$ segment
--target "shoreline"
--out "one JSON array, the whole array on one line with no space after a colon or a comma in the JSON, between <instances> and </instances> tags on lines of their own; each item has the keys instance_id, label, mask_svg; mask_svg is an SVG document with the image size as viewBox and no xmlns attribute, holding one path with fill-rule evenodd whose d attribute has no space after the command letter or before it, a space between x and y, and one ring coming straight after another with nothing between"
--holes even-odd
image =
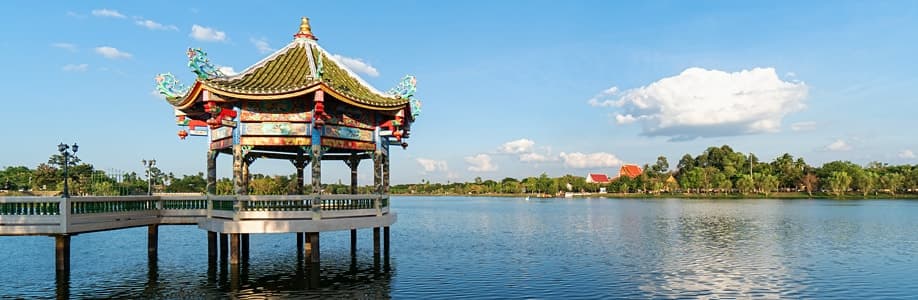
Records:
<instances>
[{"instance_id":1,"label":"shoreline","mask_svg":"<svg viewBox=\"0 0 918 300\"><path fill-rule=\"evenodd\" d=\"M829 200L918 200L918 194L880 194L864 196L861 194L850 193L839 196L827 193L814 193L812 196L806 193L788 192L780 192L778 193L771 193L767 196L760 194L750 194L746 195L740 194L702 193L669 193L653 194L631 193L608 193L578 194L568 198L561 196L543 196L537 197L531 194L470 194L448 193L438 194L424 193L402 194L390 194L390 196L429 197L488 197L511 198L523 198L527 197L539 199L549 198L566 199L589 198L641 199L717 199L732 200L755 199L796 200L828 199Z\"/></svg>"}]
</instances>

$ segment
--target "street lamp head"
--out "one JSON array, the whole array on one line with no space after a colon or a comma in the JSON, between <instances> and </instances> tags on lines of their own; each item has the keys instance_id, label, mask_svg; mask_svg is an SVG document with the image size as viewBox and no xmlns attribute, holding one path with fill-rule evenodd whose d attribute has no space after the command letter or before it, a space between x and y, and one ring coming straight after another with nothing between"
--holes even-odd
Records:
<instances>
[{"instance_id":1,"label":"street lamp head","mask_svg":"<svg viewBox=\"0 0 918 300\"><path fill-rule=\"evenodd\" d=\"M154 158L153 160L150 160L150 164L151 168L153 166L155 166L156 162Z\"/></svg>"},{"instance_id":2,"label":"street lamp head","mask_svg":"<svg viewBox=\"0 0 918 300\"><path fill-rule=\"evenodd\" d=\"M75 142L72 147L73 153L76 153L78 150L78 146Z\"/></svg>"},{"instance_id":3,"label":"street lamp head","mask_svg":"<svg viewBox=\"0 0 918 300\"><path fill-rule=\"evenodd\" d=\"M60 143L58 146L58 148L59 152L64 153L69 147L69 146L63 143Z\"/></svg>"},{"instance_id":4,"label":"street lamp head","mask_svg":"<svg viewBox=\"0 0 918 300\"><path fill-rule=\"evenodd\" d=\"M145 167L147 164L147 160L143 159L142 162L142 163Z\"/></svg>"}]
</instances>

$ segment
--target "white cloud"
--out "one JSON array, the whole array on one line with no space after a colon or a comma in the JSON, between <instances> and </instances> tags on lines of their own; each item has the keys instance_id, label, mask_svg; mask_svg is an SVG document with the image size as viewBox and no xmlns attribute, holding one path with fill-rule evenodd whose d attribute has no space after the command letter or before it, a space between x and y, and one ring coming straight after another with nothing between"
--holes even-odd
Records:
<instances>
[{"instance_id":1,"label":"white cloud","mask_svg":"<svg viewBox=\"0 0 918 300\"><path fill-rule=\"evenodd\" d=\"M76 45L75 44L67 43L54 43L50 46L57 48L67 50L72 52L76 52L78 50Z\"/></svg>"},{"instance_id":2,"label":"white cloud","mask_svg":"<svg viewBox=\"0 0 918 300\"><path fill-rule=\"evenodd\" d=\"M197 40L207 42L222 42L226 40L226 36L225 32L216 30L216 29L194 24L192 28L191 32L189 36Z\"/></svg>"},{"instance_id":3,"label":"white cloud","mask_svg":"<svg viewBox=\"0 0 918 300\"><path fill-rule=\"evenodd\" d=\"M531 152L533 153L527 153L521 154L519 158L521 162L544 162L551 161L555 160L555 159L545 155L537 153Z\"/></svg>"},{"instance_id":4,"label":"white cloud","mask_svg":"<svg viewBox=\"0 0 918 300\"><path fill-rule=\"evenodd\" d=\"M824 149L828 151L847 151L852 149L852 147L845 141L841 139L839 139L826 146L825 147Z\"/></svg>"},{"instance_id":5,"label":"white cloud","mask_svg":"<svg viewBox=\"0 0 918 300\"><path fill-rule=\"evenodd\" d=\"M421 158L417 158L416 161L424 170L424 172L448 171L448 165L446 161L440 161L431 159Z\"/></svg>"},{"instance_id":6,"label":"white cloud","mask_svg":"<svg viewBox=\"0 0 918 300\"><path fill-rule=\"evenodd\" d=\"M237 73L234 69L234 68L227 66L220 66L219 65L218 70L226 76L232 76L237 74Z\"/></svg>"},{"instance_id":7,"label":"white cloud","mask_svg":"<svg viewBox=\"0 0 918 300\"><path fill-rule=\"evenodd\" d=\"M123 18L121 19L126 18L126 16L115 10L105 9L97 9L90 11L93 16L102 17Z\"/></svg>"},{"instance_id":8,"label":"white cloud","mask_svg":"<svg viewBox=\"0 0 918 300\"><path fill-rule=\"evenodd\" d=\"M588 104L595 107L607 107L615 105L616 101L606 99L619 93L618 87L614 86L601 92L595 96L588 100Z\"/></svg>"},{"instance_id":9,"label":"white cloud","mask_svg":"<svg viewBox=\"0 0 918 300\"><path fill-rule=\"evenodd\" d=\"M336 54L331 55L337 60L344 64L347 68L353 71L367 75L373 77L379 76L378 70L369 64L358 58L351 58Z\"/></svg>"},{"instance_id":10,"label":"white cloud","mask_svg":"<svg viewBox=\"0 0 918 300\"><path fill-rule=\"evenodd\" d=\"M810 121L806 121L802 122L798 122L791 124L791 130L794 131L810 131L815 129L816 127L816 122Z\"/></svg>"},{"instance_id":11,"label":"white cloud","mask_svg":"<svg viewBox=\"0 0 918 300\"><path fill-rule=\"evenodd\" d=\"M271 48L266 39L264 38L257 39L255 38L250 38L250 40L259 52L259 53L264 54L270 53L274 51L276 49Z\"/></svg>"},{"instance_id":12,"label":"white cloud","mask_svg":"<svg viewBox=\"0 0 918 300\"><path fill-rule=\"evenodd\" d=\"M118 50L117 48L105 46L95 48L95 52L107 58L112 59L124 59L131 58L132 54Z\"/></svg>"},{"instance_id":13,"label":"white cloud","mask_svg":"<svg viewBox=\"0 0 918 300\"><path fill-rule=\"evenodd\" d=\"M492 164L491 157L486 154L479 154L475 156L465 157L465 161L471 165L468 168L469 171L478 172L490 172L498 170L498 166Z\"/></svg>"},{"instance_id":14,"label":"white cloud","mask_svg":"<svg viewBox=\"0 0 918 300\"><path fill-rule=\"evenodd\" d=\"M688 140L700 137L730 136L778 131L783 117L787 114L805 109L803 101L808 96L808 88L805 83L782 81L773 68L757 68L732 73L716 70L708 70L700 68L689 68L678 75L661 79L646 86L620 92L614 87L602 92L587 102L593 106L618 108L615 116L617 124L628 124L638 122L642 123L642 134L648 136L666 136L673 140Z\"/></svg>"},{"instance_id":15,"label":"white cloud","mask_svg":"<svg viewBox=\"0 0 918 300\"><path fill-rule=\"evenodd\" d=\"M535 143L531 140L523 138L505 143L498 148L498 152L500 153L517 154L522 153L531 152Z\"/></svg>"},{"instance_id":16,"label":"white cloud","mask_svg":"<svg viewBox=\"0 0 918 300\"><path fill-rule=\"evenodd\" d=\"M595 168L620 166L623 162L614 155L609 153L601 152L584 154L579 152L569 153L561 152L559 156L563 159L565 167L578 168Z\"/></svg>"},{"instance_id":17,"label":"white cloud","mask_svg":"<svg viewBox=\"0 0 918 300\"><path fill-rule=\"evenodd\" d=\"M898 157L900 158L911 159L916 158L916 157L915 153L911 150L906 149L898 153Z\"/></svg>"},{"instance_id":18,"label":"white cloud","mask_svg":"<svg viewBox=\"0 0 918 300\"><path fill-rule=\"evenodd\" d=\"M146 19L139 18L135 20L135 24L140 26L145 27L151 30L166 30L179 31L178 27L171 25L164 25L155 21Z\"/></svg>"},{"instance_id":19,"label":"white cloud","mask_svg":"<svg viewBox=\"0 0 918 300\"><path fill-rule=\"evenodd\" d=\"M84 63L85 64L68 64L63 66L61 70L68 72L84 72L88 70L89 65Z\"/></svg>"}]
</instances>

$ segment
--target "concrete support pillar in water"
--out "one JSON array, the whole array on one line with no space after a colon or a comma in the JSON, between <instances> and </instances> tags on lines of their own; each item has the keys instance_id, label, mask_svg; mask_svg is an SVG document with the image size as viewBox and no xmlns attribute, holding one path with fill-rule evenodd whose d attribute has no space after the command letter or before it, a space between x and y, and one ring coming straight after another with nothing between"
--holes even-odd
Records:
<instances>
[{"instance_id":1,"label":"concrete support pillar in water","mask_svg":"<svg viewBox=\"0 0 918 300\"><path fill-rule=\"evenodd\" d=\"M389 258L390 252L390 227L386 226L384 227L383 228L383 251L385 260L387 263Z\"/></svg>"},{"instance_id":2,"label":"concrete support pillar in water","mask_svg":"<svg viewBox=\"0 0 918 300\"><path fill-rule=\"evenodd\" d=\"M56 273L58 277L64 276L69 278L70 264L70 235L63 234L65 235L55 235L55 243Z\"/></svg>"},{"instance_id":3,"label":"concrete support pillar in water","mask_svg":"<svg viewBox=\"0 0 918 300\"><path fill-rule=\"evenodd\" d=\"M374 227L373 230L373 252L374 258L378 258L380 254L380 228L378 227Z\"/></svg>"},{"instance_id":4,"label":"concrete support pillar in water","mask_svg":"<svg viewBox=\"0 0 918 300\"><path fill-rule=\"evenodd\" d=\"M357 243L357 229L351 229L350 232L350 242L351 248L350 246L351 251L351 255L352 259L356 257Z\"/></svg>"},{"instance_id":5,"label":"concrete support pillar in water","mask_svg":"<svg viewBox=\"0 0 918 300\"><path fill-rule=\"evenodd\" d=\"M247 262L248 262L249 258L250 242L250 234L244 233L245 234L241 234L241 247L242 261Z\"/></svg>"},{"instance_id":6,"label":"concrete support pillar in water","mask_svg":"<svg viewBox=\"0 0 918 300\"><path fill-rule=\"evenodd\" d=\"M230 256L229 263L232 265L238 265L240 261L240 234L236 233L229 233L230 247Z\"/></svg>"},{"instance_id":7,"label":"concrete support pillar in water","mask_svg":"<svg viewBox=\"0 0 918 300\"><path fill-rule=\"evenodd\" d=\"M208 251L208 259L209 263L213 263L216 262L217 254L217 234L216 232L208 231L207 233Z\"/></svg>"},{"instance_id":8,"label":"concrete support pillar in water","mask_svg":"<svg viewBox=\"0 0 918 300\"><path fill-rule=\"evenodd\" d=\"M228 245L228 235L224 233L219 233L220 256L222 262L220 263L225 263L228 257L229 250Z\"/></svg>"},{"instance_id":9,"label":"concrete support pillar in water","mask_svg":"<svg viewBox=\"0 0 918 300\"><path fill-rule=\"evenodd\" d=\"M148 260L152 261L157 259L158 245L158 225L149 225L148 228L148 242L147 240L148 246Z\"/></svg>"},{"instance_id":10,"label":"concrete support pillar in water","mask_svg":"<svg viewBox=\"0 0 918 300\"><path fill-rule=\"evenodd\" d=\"M304 233L297 232L296 235L296 249L298 258L301 258L305 250L304 245Z\"/></svg>"},{"instance_id":11,"label":"concrete support pillar in water","mask_svg":"<svg viewBox=\"0 0 918 300\"><path fill-rule=\"evenodd\" d=\"M319 232L308 232L307 235L307 242L308 244L307 249L307 253L310 263L314 264L318 264L320 261L320 237Z\"/></svg>"}]
</instances>

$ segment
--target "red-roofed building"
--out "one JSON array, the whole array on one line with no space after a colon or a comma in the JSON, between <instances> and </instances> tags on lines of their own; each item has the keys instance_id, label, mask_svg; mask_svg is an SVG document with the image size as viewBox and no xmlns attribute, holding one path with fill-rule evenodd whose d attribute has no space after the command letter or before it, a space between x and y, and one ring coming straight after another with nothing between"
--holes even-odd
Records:
<instances>
[{"instance_id":1,"label":"red-roofed building","mask_svg":"<svg viewBox=\"0 0 918 300\"><path fill-rule=\"evenodd\" d=\"M596 183L605 184L610 182L610 180L607 175L603 174L589 173L587 177L586 178L586 182L589 183Z\"/></svg>"},{"instance_id":2,"label":"red-roofed building","mask_svg":"<svg viewBox=\"0 0 918 300\"><path fill-rule=\"evenodd\" d=\"M641 175L642 174L642 170L639 166L631 164L626 164L621 166L619 176L626 176L633 179L634 178Z\"/></svg>"}]
</instances>

